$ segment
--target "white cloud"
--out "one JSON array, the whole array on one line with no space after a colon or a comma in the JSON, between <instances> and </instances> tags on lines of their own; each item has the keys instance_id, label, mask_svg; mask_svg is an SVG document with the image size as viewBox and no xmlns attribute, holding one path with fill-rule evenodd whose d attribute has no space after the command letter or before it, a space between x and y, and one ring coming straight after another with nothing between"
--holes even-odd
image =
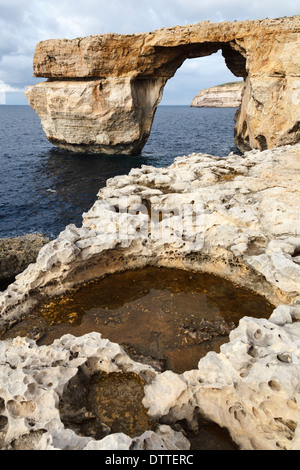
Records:
<instances>
[{"instance_id":1,"label":"white cloud","mask_svg":"<svg viewBox=\"0 0 300 470\"><path fill-rule=\"evenodd\" d=\"M192 22L198 22L204 19L208 19L212 21L227 21L253 19L266 18L268 17L273 18L284 16L290 16L299 14L299 4L298 0L286 0L283 2L279 0L253 0L250 2L243 2L235 0L211 0L207 2L196 0L177 0L169 2L166 3L175 3L178 15L186 14Z\"/></svg>"},{"instance_id":2,"label":"white cloud","mask_svg":"<svg viewBox=\"0 0 300 470\"><path fill-rule=\"evenodd\" d=\"M0 81L0 93L23 93L25 89L26 88L20 88L12 87L11 85L7 84L2 81Z\"/></svg>"},{"instance_id":3,"label":"white cloud","mask_svg":"<svg viewBox=\"0 0 300 470\"><path fill-rule=\"evenodd\" d=\"M12 87L12 86L0 80L0 104L6 104L7 93L8 94L15 93L24 95L25 87L23 88Z\"/></svg>"}]
</instances>

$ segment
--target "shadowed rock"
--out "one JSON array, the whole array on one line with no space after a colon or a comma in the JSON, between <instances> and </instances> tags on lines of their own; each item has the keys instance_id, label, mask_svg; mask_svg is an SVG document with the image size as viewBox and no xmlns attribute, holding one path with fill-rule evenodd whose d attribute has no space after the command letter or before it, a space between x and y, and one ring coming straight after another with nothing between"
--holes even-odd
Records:
<instances>
[{"instance_id":1,"label":"shadowed rock","mask_svg":"<svg viewBox=\"0 0 300 470\"><path fill-rule=\"evenodd\" d=\"M35 262L41 248L50 241L48 238L40 234L28 234L26 235L14 238L6 238L0 239L0 290L5 287L14 280L14 277L23 271L31 263Z\"/></svg>"}]
</instances>

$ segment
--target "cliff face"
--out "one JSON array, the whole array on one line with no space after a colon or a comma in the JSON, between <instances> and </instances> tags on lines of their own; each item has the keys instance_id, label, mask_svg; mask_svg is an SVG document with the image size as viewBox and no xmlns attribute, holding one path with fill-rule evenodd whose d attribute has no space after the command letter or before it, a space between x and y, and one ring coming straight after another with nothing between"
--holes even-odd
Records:
<instances>
[{"instance_id":1,"label":"cliff face","mask_svg":"<svg viewBox=\"0 0 300 470\"><path fill-rule=\"evenodd\" d=\"M245 88L240 111L236 117L235 139L241 150L253 148L265 149L285 144L293 144L300 140L299 114L300 92L300 16L288 18L235 22L212 23L205 21L195 25L162 29L149 33L129 35L106 34L68 40L64 39L43 41L36 46L33 66L34 76L48 78L47 82L29 88L26 94L29 103L40 116L47 138L55 145L73 150L112 153L140 153L149 135L155 111L160 101L165 83L171 78L186 59L207 56L221 50L227 65L234 75L245 79Z\"/></svg>"},{"instance_id":2,"label":"cliff face","mask_svg":"<svg viewBox=\"0 0 300 470\"><path fill-rule=\"evenodd\" d=\"M244 86L244 82L237 82L233 83L230 83L201 90L198 95L196 95L191 104L191 107L223 107L221 108L231 107L235 108L240 106L242 98L242 93Z\"/></svg>"}]
</instances>

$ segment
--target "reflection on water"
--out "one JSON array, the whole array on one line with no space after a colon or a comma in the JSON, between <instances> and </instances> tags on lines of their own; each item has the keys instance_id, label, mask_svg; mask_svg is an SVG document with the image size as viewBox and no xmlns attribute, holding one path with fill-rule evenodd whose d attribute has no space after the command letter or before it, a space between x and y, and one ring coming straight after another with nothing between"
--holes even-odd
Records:
<instances>
[{"instance_id":1,"label":"reflection on water","mask_svg":"<svg viewBox=\"0 0 300 470\"><path fill-rule=\"evenodd\" d=\"M115 156L84 154L78 154L58 149L48 142L42 129L39 118L29 106L0 106L0 157L1 173L0 196L0 237L15 236L31 232L40 232L55 238L65 226L73 222L80 227L82 220L80 216L94 204L98 190L105 185L108 178L127 173L133 168L137 168L144 164L159 167L171 165L176 156L189 154L193 152L204 152L214 155L224 156L236 149L233 144L233 130L235 109L199 109L186 106L163 106L158 108L148 142L139 156Z\"/></svg>"},{"instance_id":2,"label":"reflection on water","mask_svg":"<svg viewBox=\"0 0 300 470\"><path fill-rule=\"evenodd\" d=\"M197 367L198 361L211 350L219 351L220 345L227 342L230 331L236 327L240 319L245 316L269 318L274 308L262 297L242 288L237 287L224 279L211 275L164 268L148 267L140 270L125 272L108 276L100 280L91 282L81 287L73 294L53 299L36 311L37 319L23 322L10 330L3 338L21 335L33 335L35 328L40 337L39 344L50 344L56 339L67 333L80 336L93 331L100 332L104 338L123 345L133 359L145 361L147 357L153 366L163 369L170 369L178 373Z\"/></svg>"}]
</instances>

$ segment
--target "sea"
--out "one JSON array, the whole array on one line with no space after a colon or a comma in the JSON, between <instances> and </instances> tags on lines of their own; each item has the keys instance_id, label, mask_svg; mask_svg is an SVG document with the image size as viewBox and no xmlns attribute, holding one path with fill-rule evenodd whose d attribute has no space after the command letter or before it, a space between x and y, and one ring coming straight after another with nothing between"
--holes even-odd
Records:
<instances>
[{"instance_id":1,"label":"sea","mask_svg":"<svg viewBox=\"0 0 300 470\"><path fill-rule=\"evenodd\" d=\"M161 167L169 166L177 156L189 155L194 152L223 157L231 152L240 153L234 144L234 118L237 108L193 108L189 106L159 106L156 112L150 136L141 154L136 156L112 155L78 154L56 148L46 138L39 118L29 106L14 106L0 105L0 166L1 170L0 197L0 238L15 237L29 233L41 233L54 239L70 223L80 227L82 223L82 213L90 209L100 188L105 186L108 179L118 175L126 174L133 168L138 168L142 165Z\"/></svg>"}]
</instances>

